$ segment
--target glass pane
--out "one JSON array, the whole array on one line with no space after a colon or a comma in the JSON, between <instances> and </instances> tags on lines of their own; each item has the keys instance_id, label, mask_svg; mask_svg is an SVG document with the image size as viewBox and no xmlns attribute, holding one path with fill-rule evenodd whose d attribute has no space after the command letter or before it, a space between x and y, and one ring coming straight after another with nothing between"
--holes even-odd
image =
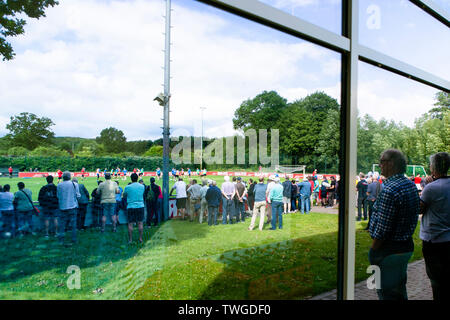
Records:
<instances>
[{"instance_id":1,"label":"glass pane","mask_svg":"<svg viewBox=\"0 0 450 320\"><path fill-rule=\"evenodd\" d=\"M342 0L332 0L310 1L288 0L259 0L259 1L270 5L292 15L303 19L309 22L333 32L341 34L341 24Z\"/></svg>"},{"instance_id":2,"label":"glass pane","mask_svg":"<svg viewBox=\"0 0 450 320\"><path fill-rule=\"evenodd\" d=\"M355 172L355 182L357 192L358 206L355 210L356 221L356 238L363 236L365 240L356 243L356 283L362 282L356 293L356 299L378 300L375 288L376 280L368 281L374 288L368 290L366 282L369 276L366 270L371 264L368 259L368 254L373 258L372 264L382 263L369 250L373 242L371 238L383 239L388 237L392 240L404 240L411 236L415 245L409 263L415 262L414 268L408 268L406 285L408 298L412 300L432 300L432 292L429 280L426 275L422 251L422 242L419 236L421 221L418 214L419 202L414 206L415 201L405 201L403 194L395 193L399 190L406 192L404 187L393 187L392 180L388 180L394 172L389 172L380 160L383 151L394 148L399 150L407 157L407 167L405 180L414 198L418 195L430 178L429 157L438 152L449 151L449 136L445 128L448 124L450 113L443 111L444 104L439 105L439 96L444 94L435 89L364 63L360 62L358 100L358 135L357 172ZM395 220L381 219L380 216L388 216L391 204L395 215L405 217L401 228L394 228ZM384 230L396 229L396 239L383 233L383 228L376 225L384 223ZM385 189L391 194L396 200L390 204L383 201ZM392 248L390 244L385 242L379 247L378 252L386 252ZM358 257L365 257L363 263L358 263ZM392 278L388 274L380 276L387 279ZM415 185L408 183L407 179L414 181ZM370 227L368 231L366 229L370 220ZM411 250L402 248L403 252ZM408 208L402 212L402 208Z\"/></svg>"},{"instance_id":3,"label":"glass pane","mask_svg":"<svg viewBox=\"0 0 450 320\"><path fill-rule=\"evenodd\" d=\"M450 69L450 65L448 62L448 52L450 52L450 30L444 25L408 1L396 0L391 1L375 0L362 0L360 3L360 42L364 45L431 73L432 73L449 81Z\"/></svg>"}]
</instances>

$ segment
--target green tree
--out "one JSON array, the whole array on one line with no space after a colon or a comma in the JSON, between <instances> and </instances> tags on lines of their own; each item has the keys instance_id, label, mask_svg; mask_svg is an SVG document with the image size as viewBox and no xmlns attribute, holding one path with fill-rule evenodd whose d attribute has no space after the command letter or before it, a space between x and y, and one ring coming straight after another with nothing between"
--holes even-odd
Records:
<instances>
[{"instance_id":1,"label":"green tree","mask_svg":"<svg viewBox=\"0 0 450 320\"><path fill-rule=\"evenodd\" d=\"M265 91L254 98L244 101L234 113L233 124L234 129L240 129L244 131L251 128L254 129L266 129L275 128L275 125L280 118L282 112L287 106L287 100L281 97L277 92L273 91L269 92Z\"/></svg>"},{"instance_id":2,"label":"green tree","mask_svg":"<svg viewBox=\"0 0 450 320\"><path fill-rule=\"evenodd\" d=\"M13 59L15 54L10 43L6 41L6 37L13 37L24 33L24 28L26 21L22 18L24 14L29 17L38 19L41 17L45 17L45 12L44 10L50 6L54 6L58 4L58 1L52 0L2 0L0 3L0 55L3 56L3 61Z\"/></svg>"},{"instance_id":3,"label":"green tree","mask_svg":"<svg viewBox=\"0 0 450 320\"><path fill-rule=\"evenodd\" d=\"M66 157L70 155L67 151L59 149L53 146L45 147L47 146L41 146L36 148L28 154L31 156L35 156L50 157L62 157L66 156Z\"/></svg>"},{"instance_id":4,"label":"green tree","mask_svg":"<svg viewBox=\"0 0 450 320\"><path fill-rule=\"evenodd\" d=\"M163 147L158 145L153 145L149 150L144 153L144 156L149 157L162 156L163 154Z\"/></svg>"},{"instance_id":5,"label":"green tree","mask_svg":"<svg viewBox=\"0 0 450 320\"><path fill-rule=\"evenodd\" d=\"M450 110L450 94L442 91L437 93L435 99L436 97L437 102L433 105L437 107L430 110L429 113L433 119L438 119L442 120L444 117L445 113L449 112Z\"/></svg>"},{"instance_id":6,"label":"green tree","mask_svg":"<svg viewBox=\"0 0 450 320\"><path fill-rule=\"evenodd\" d=\"M124 134L121 130L111 127L102 130L99 137L96 137L96 142L103 145L107 153L118 153L122 152L125 146L126 142L126 138Z\"/></svg>"},{"instance_id":7,"label":"green tree","mask_svg":"<svg viewBox=\"0 0 450 320\"><path fill-rule=\"evenodd\" d=\"M23 147L12 147L8 149L7 154L9 156L25 156L29 154L30 152L31 151Z\"/></svg>"},{"instance_id":8,"label":"green tree","mask_svg":"<svg viewBox=\"0 0 450 320\"><path fill-rule=\"evenodd\" d=\"M11 132L6 137L10 140L10 144L14 146L20 146L30 150L32 150L39 146L48 145L52 144L52 139L54 138L54 134L49 128L54 125L51 119L44 117L40 118L32 113L23 112L18 115L10 117L10 123L5 127Z\"/></svg>"}]
</instances>

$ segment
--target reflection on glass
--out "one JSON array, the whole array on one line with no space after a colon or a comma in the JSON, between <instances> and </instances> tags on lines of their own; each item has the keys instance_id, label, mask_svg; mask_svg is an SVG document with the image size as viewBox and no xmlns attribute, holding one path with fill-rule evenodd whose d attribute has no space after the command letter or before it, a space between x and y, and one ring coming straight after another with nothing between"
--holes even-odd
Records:
<instances>
[{"instance_id":1,"label":"reflection on glass","mask_svg":"<svg viewBox=\"0 0 450 320\"><path fill-rule=\"evenodd\" d=\"M317 25L330 31L340 34L341 32L341 12L342 0L323 0L317 1L311 0L307 1L291 0L258 0L261 2L265 3L288 13L292 15L303 19L309 22Z\"/></svg>"},{"instance_id":2,"label":"reflection on glass","mask_svg":"<svg viewBox=\"0 0 450 320\"><path fill-rule=\"evenodd\" d=\"M448 52L450 52L450 30L444 25L408 1L398 0L387 1L381 0L362 0L360 3L360 43L371 48L410 64L448 80L450 73L450 65L448 62Z\"/></svg>"}]
</instances>

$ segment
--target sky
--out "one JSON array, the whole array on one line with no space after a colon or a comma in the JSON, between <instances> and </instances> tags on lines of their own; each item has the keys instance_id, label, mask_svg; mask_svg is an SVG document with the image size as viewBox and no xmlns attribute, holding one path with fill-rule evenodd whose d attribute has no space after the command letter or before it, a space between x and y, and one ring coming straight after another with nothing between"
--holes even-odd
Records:
<instances>
[{"instance_id":1,"label":"sky","mask_svg":"<svg viewBox=\"0 0 450 320\"><path fill-rule=\"evenodd\" d=\"M102 129L112 126L123 131L128 140L157 139L162 135L162 108L153 99L163 90L164 40L164 28L165 0L61 0L59 5L46 11L47 17L38 20L28 19L24 35L10 39L16 53L14 61L0 61L0 136L7 133L6 125L11 117L25 111L51 118L55 124L52 128L56 136L97 137ZM208 137L228 136L234 134L232 122L234 112L244 100L254 97L265 90L274 90L291 102L317 91L323 91L340 101L340 54L192 0L173 0L171 63L171 107L170 122L172 135L201 135L201 106L206 108L203 114L204 135ZM361 43L449 80L450 66L445 56L450 50L450 31L405 0L361 0L360 15ZM412 126L415 119L432 108L437 90L360 62L358 100L359 114L369 114L376 119L384 118ZM340 0L264 0L263 2L336 33L340 33ZM447 0L437 0L441 4L444 8Z\"/></svg>"}]
</instances>

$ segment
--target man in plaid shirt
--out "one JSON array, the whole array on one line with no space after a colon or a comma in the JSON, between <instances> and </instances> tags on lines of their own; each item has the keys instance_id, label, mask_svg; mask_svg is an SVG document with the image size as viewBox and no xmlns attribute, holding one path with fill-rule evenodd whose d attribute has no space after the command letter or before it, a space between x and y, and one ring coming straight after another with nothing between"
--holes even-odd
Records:
<instances>
[{"instance_id":1,"label":"man in plaid shirt","mask_svg":"<svg viewBox=\"0 0 450 320\"><path fill-rule=\"evenodd\" d=\"M403 153L395 149L390 149L383 152L380 159L380 164L381 174L387 178L382 191L379 195L373 207L373 216L370 221L369 230L370 235L373 240L371 248L369 252L369 260L371 264L381 266L384 259L388 256L396 254L409 254L410 258L414 250L414 244L412 238L414 232L417 225L420 208L420 200L417 188L414 183L405 176L407 161ZM379 299L388 300L398 300L407 299L406 288L406 261L395 265L390 265L390 272L394 272L399 275L397 284L387 287L383 285L382 279L381 290L378 290ZM386 278L390 275L383 275L383 271L388 272L381 267L381 279Z\"/></svg>"}]
</instances>

